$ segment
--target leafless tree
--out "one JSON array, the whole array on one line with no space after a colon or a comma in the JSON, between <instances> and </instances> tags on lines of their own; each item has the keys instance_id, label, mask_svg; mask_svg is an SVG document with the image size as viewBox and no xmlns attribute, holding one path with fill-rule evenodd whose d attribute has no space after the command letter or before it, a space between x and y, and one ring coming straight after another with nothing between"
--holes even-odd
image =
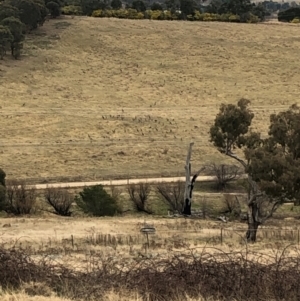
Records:
<instances>
[{"instance_id":1,"label":"leafless tree","mask_svg":"<svg viewBox=\"0 0 300 301\"><path fill-rule=\"evenodd\" d=\"M6 186L6 205L4 209L7 213L11 213L16 215L29 214L31 213L36 201L36 187L28 187L24 181L7 181Z\"/></svg>"},{"instance_id":2,"label":"leafless tree","mask_svg":"<svg viewBox=\"0 0 300 301\"><path fill-rule=\"evenodd\" d=\"M226 188L227 184L232 181L239 178L242 174L242 173L241 169L237 166L235 165L217 164L214 163L209 166L209 169L212 175L216 177L217 188L222 190Z\"/></svg>"},{"instance_id":3,"label":"leafless tree","mask_svg":"<svg viewBox=\"0 0 300 301\"><path fill-rule=\"evenodd\" d=\"M45 191L44 196L48 204L53 208L55 212L54 213L58 215L65 216L71 216L71 211L70 211L72 203L74 202L74 198L73 195L66 190L61 188L47 187Z\"/></svg>"},{"instance_id":4,"label":"leafless tree","mask_svg":"<svg viewBox=\"0 0 300 301\"><path fill-rule=\"evenodd\" d=\"M181 213L183 209L184 193L185 186L183 182L179 181L178 181L174 183L159 183L156 187L157 193L161 196L163 200L169 207L173 212L174 213L176 212Z\"/></svg>"},{"instance_id":5,"label":"leafless tree","mask_svg":"<svg viewBox=\"0 0 300 301\"><path fill-rule=\"evenodd\" d=\"M144 212L152 215L152 211L148 208L148 198L151 191L151 187L150 187L149 183L141 183L137 184L129 184L127 188L130 198L136 210L140 212Z\"/></svg>"}]
</instances>

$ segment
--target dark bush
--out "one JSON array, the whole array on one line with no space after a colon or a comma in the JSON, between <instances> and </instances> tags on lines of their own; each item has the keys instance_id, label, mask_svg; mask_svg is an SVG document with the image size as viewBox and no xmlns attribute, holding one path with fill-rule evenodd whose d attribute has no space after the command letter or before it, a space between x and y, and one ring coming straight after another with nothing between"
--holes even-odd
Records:
<instances>
[{"instance_id":1,"label":"dark bush","mask_svg":"<svg viewBox=\"0 0 300 301\"><path fill-rule=\"evenodd\" d=\"M289 22L296 18L300 18L300 7L292 7L288 9L280 12L278 14L278 21L285 22Z\"/></svg>"},{"instance_id":2,"label":"dark bush","mask_svg":"<svg viewBox=\"0 0 300 301\"><path fill-rule=\"evenodd\" d=\"M59 4L53 1L49 2L48 1L47 6L48 10L50 11L51 17L55 18L59 16L60 16L61 12L61 8L60 8Z\"/></svg>"},{"instance_id":3,"label":"dark bush","mask_svg":"<svg viewBox=\"0 0 300 301\"><path fill-rule=\"evenodd\" d=\"M120 0L112 0L110 6L111 4L111 8L114 9L118 9L122 8L122 1Z\"/></svg>"},{"instance_id":4,"label":"dark bush","mask_svg":"<svg viewBox=\"0 0 300 301\"><path fill-rule=\"evenodd\" d=\"M163 9L162 5L160 3L156 2L154 2L151 6L151 10L154 11L158 11L156 10L161 11L163 10Z\"/></svg>"},{"instance_id":5,"label":"dark bush","mask_svg":"<svg viewBox=\"0 0 300 301\"><path fill-rule=\"evenodd\" d=\"M146 7L145 3L141 0L134 0L132 3L131 7L136 10L138 11L136 12L144 12L146 11Z\"/></svg>"},{"instance_id":6,"label":"dark bush","mask_svg":"<svg viewBox=\"0 0 300 301\"><path fill-rule=\"evenodd\" d=\"M76 196L75 199L77 206L82 209L84 213L90 214L96 216L112 216L119 212L117 201L105 191L102 185L97 185L90 187L86 187L83 191L79 193L79 196Z\"/></svg>"}]
</instances>

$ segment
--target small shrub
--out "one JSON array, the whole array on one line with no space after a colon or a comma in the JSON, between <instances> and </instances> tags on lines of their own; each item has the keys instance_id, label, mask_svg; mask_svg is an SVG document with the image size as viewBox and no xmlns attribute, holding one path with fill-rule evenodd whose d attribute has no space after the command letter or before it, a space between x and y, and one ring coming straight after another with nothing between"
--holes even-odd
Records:
<instances>
[{"instance_id":1,"label":"small shrub","mask_svg":"<svg viewBox=\"0 0 300 301\"><path fill-rule=\"evenodd\" d=\"M230 15L228 19L230 22L240 22L240 17L237 15Z\"/></svg>"},{"instance_id":2,"label":"small shrub","mask_svg":"<svg viewBox=\"0 0 300 301\"><path fill-rule=\"evenodd\" d=\"M54 209L55 213L55 214L63 216L71 216L71 212L70 209L72 204L74 200L73 195L64 189L51 187L48 187L45 192L44 196L48 204Z\"/></svg>"},{"instance_id":3,"label":"small shrub","mask_svg":"<svg viewBox=\"0 0 300 301\"><path fill-rule=\"evenodd\" d=\"M290 22L296 24L300 23L300 19L299 18L295 18Z\"/></svg>"},{"instance_id":4,"label":"small shrub","mask_svg":"<svg viewBox=\"0 0 300 301\"><path fill-rule=\"evenodd\" d=\"M129 184L127 188L130 198L137 212L144 212L150 214L153 212L148 208L148 200L151 189L150 184L148 183L142 183L138 184Z\"/></svg>"},{"instance_id":5,"label":"small shrub","mask_svg":"<svg viewBox=\"0 0 300 301\"><path fill-rule=\"evenodd\" d=\"M94 17L102 17L102 10L97 10L93 11L91 16Z\"/></svg>"},{"instance_id":6,"label":"small shrub","mask_svg":"<svg viewBox=\"0 0 300 301\"><path fill-rule=\"evenodd\" d=\"M82 15L82 10L81 6L69 5L70 6L66 6L62 7L61 12L64 15Z\"/></svg>"},{"instance_id":7,"label":"small shrub","mask_svg":"<svg viewBox=\"0 0 300 301\"><path fill-rule=\"evenodd\" d=\"M29 188L24 181L9 181L6 186L6 195L5 206L4 210L8 213L11 213L16 215L31 214L34 207L36 200L36 187Z\"/></svg>"},{"instance_id":8,"label":"small shrub","mask_svg":"<svg viewBox=\"0 0 300 301\"><path fill-rule=\"evenodd\" d=\"M82 209L84 213L90 214L96 216L114 216L119 210L116 200L107 193L104 189L102 185L95 185L97 186L88 187L84 188L82 192L80 192L78 196L75 197L75 200L78 207Z\"/></svg>"},{"instance_id":9,"label":"small shrub","mask_svg":"<svg viewBox=\"0 0 300 301\"><path fill-rule=\"evenodd\" d=\"M154 10L156 11L152 11L151 18L153 20L162 20L164 19L164 15L162 11L158 10Z\"/></svg>"}]
</instances>

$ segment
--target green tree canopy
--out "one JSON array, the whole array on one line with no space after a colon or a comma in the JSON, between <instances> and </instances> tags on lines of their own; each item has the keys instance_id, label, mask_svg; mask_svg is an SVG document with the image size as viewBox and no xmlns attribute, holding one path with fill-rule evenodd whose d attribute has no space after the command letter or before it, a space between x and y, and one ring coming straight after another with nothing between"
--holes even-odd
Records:
<instances>
[{"instance_id":1,"label":"green tree canopy","mask_svg":"<svg viewBox=\"0 0 300 301\"><path fill-rule=\"evenodd\" d=\"M154 10L162 11L163 9L162 5L160 3L156 2L154 2L151 6L151 10L156 11Z\"/></svg>"},{"instance_id":2,"label":"green tree canopy","mask_svg":"<svg viewBox=\"0 0 300 301\"><path fill-rule=\"evenodd\" d=\"M11 53L16 59L17 57L18 52L22 47L22 42L24 39L23 28L24 30L24 24L18 19L14 17L8 17L10 18L6 18L0 22L0 24L1 24L9 28L12 35L13 35L13 39L10 44L11 48Z\"/></svg>"},{"instance_id":3,"label":"green tree canopy","mask_svg":"<svg viewBox=\"0 0 300 301\"><path fill-rule=\"evenodd\" d=\"M11 4L15 6L19 9L20 13L20 18L21 22L25 24L28 31L37 28L42 19L42 15L41 13L42 9L42 5L40 2L39 4L36 2L32 0L11 0Z\"/></svg>"},{"instance_id":4,"label":"green tree canopy","mask_svg":"<svg viewBox=\"0 0 300 301\"><path fill-rule=\"evenodd\" d=\"M8 27L1 25L0 26L0 58L3 59L6 52L10 44L13 40L13 36Z\"/></svg>"},{"instance_id":5,"label":"green tree canopy","mask_svg":"<svg viewBox=\"0 0 300 301\"><path fill-rule=\"evenodd\" d=\"M9 4L5 2L1 2L3 3L0 3L0 21L4 19L9 17L13 17L18 18L20 13L18 9L18 8Z\"/></svg>"},{"instance_id":6,"label":"green tree canopy","mask_svg":"<svg viewBox=\"0 0 300 301\"><path fill-rule=\"evenodd\" d=\"M197 3L196 4L195 0L180 0L180 9L181 11L185 16L190 15L194 15L195 10L199 9L198 8Z\"/></svg>"},{"instance_id":7,"label":"green tree canopy","mask_svg":"<svg viewBox=\"0 0 300 301\"><path fill-rule=\"evenodd\" d=\"M249 131L254 115L248 107L250 102L242 98L237 105L227 104L229 105L222 104L214 123L210 129L210 134L211 140L216 148L222 153L238 161L244 168L248 176L249 189L247 202L248 206L248 224L247 239L254 242L256 239L256 233L259 225L272 216L273 212L286 200L299 201L300 194L300 111L298 107L294 105L287 111L271 115L268 136L262 140L259 133ZM236 154L233 150L241 149L244 153Z\"/></svg>"},{"instance_id":8,"label":"green tree canopy","mask_svg":"<svg viewBox=\"0 0 300 301\"><path fill-rule=\"evenodd\" d=\"M120 0L112 0L110 6L111 4L112 9L118 9L122 8L122 1Z\"/></svg>"},{"instance_id":9,"label":"green tree canopy","mask_svg":"<svg viewBox=\"0 0 300 301\"><path fill-rule=\"evenodd\" d=\"M132 3L132 8L137 10L139 12L144 12L146 11L146 7L145 3L141 0L134 0Z\"/></svg>"},{"instance_id":10,"label":"green tree canopy","mask_svg":"<svg viewBox=\"0 0 300 301\"><path fill-rule=\"evenodd\" d=\"M51 16L54 18L58 17L59 15L60 17L61 11L60 7L58 3L53 1L49 1L51 2L48 2L46 6L50 12Z\"/></svg>"}]
</instances>

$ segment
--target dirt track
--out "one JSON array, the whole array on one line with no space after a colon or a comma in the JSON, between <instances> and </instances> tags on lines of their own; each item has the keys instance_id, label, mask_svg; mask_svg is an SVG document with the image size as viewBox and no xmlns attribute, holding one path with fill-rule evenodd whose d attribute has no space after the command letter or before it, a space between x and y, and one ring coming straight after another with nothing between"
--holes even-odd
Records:
<instances>
[{"instance_id":1,"label":"dirt track","mask_svg":"<svg viewBox=\"0 0 300 301\"><path fill-rule=\"evenodd\" d=\"M143 182L154 183L164 182L166 183L175 182L179 180L181 181L185 181L185 177L167 177L163 178L148 178L117 180L94 181L92 182L75 182L63 183L43 184L39 184L31 185L31 187L36 187L36 189L44 189L48 187L54 187L71 188L75 188L88 186L99 185L99 184L107 186L108 185L122 186L123 185L132 184L145 183ZM212 181L216 177L212 176L199 176L197 179L198 182Z\"/></svg>"}]
</instances>

